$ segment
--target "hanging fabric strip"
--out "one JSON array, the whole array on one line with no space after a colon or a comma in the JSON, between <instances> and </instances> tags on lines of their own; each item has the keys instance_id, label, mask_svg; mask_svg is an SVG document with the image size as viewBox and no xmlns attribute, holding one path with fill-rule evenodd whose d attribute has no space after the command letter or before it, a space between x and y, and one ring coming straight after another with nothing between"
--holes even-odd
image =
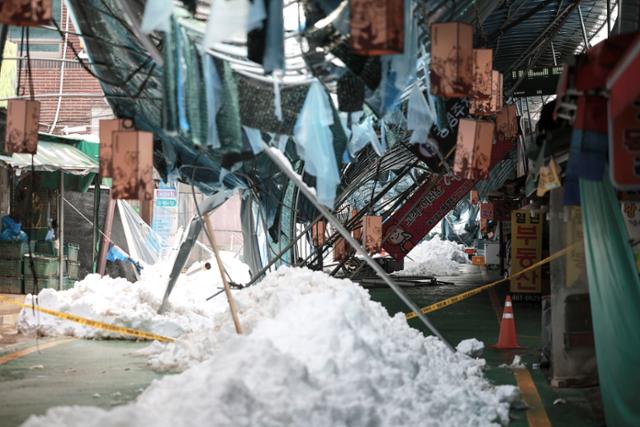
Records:
<instances>
[{"instance_id":1,"label":"hanging fabric strip","mask_svg":"<svg viewBox=\"0 0 640 427\"><path fill-rule=\"evenodd\" d=\"M336 190L340 180L333 144L333 135L330 127L335 122L329 98L323 87L318 81L314 81L311 85L302 109L299 114L294 130L295 140L299 155L305 162L306 172L315 177L318 196L319 201L326 206L333 208Z\"/></svg>"},{"instance_id":2,"label":"hanging fabric strip","mask_svg":"<svg viewBox=\"0 0 640 427\"><path fill-rule=\"evenodd\" d=\"M143 33L148 34L156 30L166 32L170 31L170 19L173 13L173 0L148 0L145 5L145 7L141 25L141 29Z\"/></svg>"},{"instance_id":3,"label":"hanging fabric strip","mask_svg":"<svg viewBox=\"0 0 640 427\"><path fill-rule=\"evenodd\" d=\"M179 124L180 130L187 134L190 130L187 118L185 92L184 94L185 84L185 66L183 58L183 47L184 43L183 39L184 35L180 26L176 26L176 40L176 73L177 81L176 85L177 93L177 100Z\"/></svg>"},{"instance_id":4,"label":"hanging fabric strip","mask_svg":"<svg viewBox=\"0 0 640 427\"><path fill-rule=\"evenodd\" d=\"M274 103L275 115L280 122L284 121L283 120L282 106L281 97L280 85L282 77L282 72L279 70L274 72L274 77L273 81L274 89Z\"/></svg>"},{"instance_id":5,"label":"hanging fabric strip","mask_svg":"<svg viewBox=\"0 0 640 427\"><path fill-rule=\"evenodd\" d=\"M218 132L216 118L222 104L221 91L222 93L222 87L218 73L213 57L205 53L203 56L203 71L205 82L205 86L207 105L207 119L208 123L207 142L207 146L216 149L221 147Z\"/></svg>"},{"instance_id":6,"label":"hanging fabric strip","mask_svg":"<svg viewBox=\"0 0 640 427\"><path fill-rule=\"evenodd\" d=\"M266 34L266 43L263 61L263 67L266 74L270 74L276 70L285 70L284 47L284 34L283 11L283 0L268 0L268 6Z\"/></svg>"},{"instance_id":7,"label":"hanging fabric strip","mask_svg":"<svg viewBox=\"0 0 640 427\"><path fill-rule=\"evenodd\" d=\"M245 126L243 126L246 135L249 143L254 154L258 154L263 151L262 138L261 133L259 129L252 128Z\"/></svg>"},{"instance_id":8,"label":"hanging fabric strip","mask_svg":"<svg viewBox=\"0 0 640 427\"><path fill-rule=\"evenodd\" d=\"M637 328L640 323L640 281L618 200L607 170L602 181L579 180L583 222L585 254L598 369L606 425L628 427L640 425L640 409L637 396L637 385L640 374L638 355L640 351L640 335Z\"/></svg>"},{"instance_id":9,"label":"hanging fabric strip","mask_svg":"<svg viewBox=\"0 0 640 427\"><path fill-rule=\"evenodd\" d=\"M202 42L205 49L213 48L216 43L232 40L234 37L242 35L245 31L247 26L249 15L249 7L250 5L248 0L215 0L211 2L210 11L204 37Z\"/></svg>"},{"instance_id":10,"label":"hanging fabric strip","mask_svg":"<svg viewBox=\"0 0 640 427\"><path fill-rule=\"evenodd\" d=\"M410 141L413 144L426 142L430 130L434 121L433 115L427 102L419 86L417 81L416 81L411 92L408 102L407 113L407 128L413 131Z\"/></svg>"}]
</instances>

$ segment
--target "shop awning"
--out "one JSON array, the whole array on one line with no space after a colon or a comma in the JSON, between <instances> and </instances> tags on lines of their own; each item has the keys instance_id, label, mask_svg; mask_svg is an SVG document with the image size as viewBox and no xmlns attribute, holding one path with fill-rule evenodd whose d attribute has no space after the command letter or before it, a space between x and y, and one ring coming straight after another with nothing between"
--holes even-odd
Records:
<instances>
[{"instance_id":1,"label":"shop awning","mask_svg":"<svg viewBox=\"0 0 640 427\"><path fill-rule=\"evenodd\" d=\"M45 141L39 141L37 153L33 159L33 166L36 171L41 171L52 172L61 170L68 174L79 175L87 175L91 173L97 173L99 168L97 161L73 146L68 144ZM0 164L7 167L20 170L29 170L32 165L32 156L29 154L13 154L12 156L0 155Z\"/></svg>"}]
</instances>

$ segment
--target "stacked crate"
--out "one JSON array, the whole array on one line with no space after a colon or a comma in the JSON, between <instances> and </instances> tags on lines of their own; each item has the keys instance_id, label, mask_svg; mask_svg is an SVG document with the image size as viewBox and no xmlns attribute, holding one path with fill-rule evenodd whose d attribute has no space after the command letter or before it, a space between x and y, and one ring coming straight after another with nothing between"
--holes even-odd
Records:
<instances>
[{"instance_id":1,"label":"stacked crate","mask_svg":"<svg viewBox=\"0 0 640 427\"><path fill-rule=\"evenodd\" d=\"M28 246L26 242L0 241L0 293L20 294L24 292L23 283L23 255L28 252Z\"/></svg>"},{"instance_id":2,"label":"stacked crate","mask_svg":"<svg viewBox=\"0 0 640 427\"><path fill-rule=\"evenodd\" d=\"M35 246L33 258L34 269L38 279L38 289L47 288L58 289L59 285L59 266L60 266L57 247L50 241L38 241ZM79 245L72 243L67 243L64 248L64 280L62 289L70 289L78 278L79 266L78 261ZM30 259L27 254L24 259L25 290L31 293L34 289L34 285Z\"/></svg>"}]
</instances>

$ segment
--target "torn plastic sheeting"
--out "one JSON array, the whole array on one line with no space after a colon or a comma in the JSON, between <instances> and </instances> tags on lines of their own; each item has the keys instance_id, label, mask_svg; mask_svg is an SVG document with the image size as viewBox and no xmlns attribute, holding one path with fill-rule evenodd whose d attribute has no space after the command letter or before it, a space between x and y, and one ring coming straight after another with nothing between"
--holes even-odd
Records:
<instances>
[{"instance_id":1,"label":"torn plastic sheeting","mask_svg":"<svg viewBox=\"0 0 640 427\"><path fill-rule=\"evenodd\" d=\"M220 142L218 133L216 117L222 104L221 94L222 87L216 66L212 57L208 54L204 54L203 67L205 82L205 89L207 101L207 112L208 128L207 145L215 149L220 147Z\"/></svg>"},{"instance_id":2,"label":"torn plastic sheeting","mask_svg":"<svg viewBox=\"0 0 640 427\"><path fill-rule=\"evenodd\" d=\"M379 140L377 135L373 127L373 117L369 116L361 123L353 124L351 130L352 134L348 146L349 152L353 158L357 155L357 153L370 144L378 156L382 156L384 153L383 147Z\"/></svg>"},{"instance_id":3,"label":"torn plastic sheeting","mask_svg":"<svg viewBox=\"0 0 640 427\"><path fill-rule=\"evenodd\" d=\"M254 128L246 127L248 126L243 126L244 131L248 141L254 154L258 154L263 151L262 138L260 130Z\"/></svg>"},{"instance_id":4,"label":"torn plastic sheeting","mask_svg":"<svg viewBox=\"0 0 640 427\"><path fill-rule=\"evenodd\" d=\"M142 219L133 209L129 203L123 200L119 200L117 204L119 213L125 234L128 250L131 258L137 261L141 261L148 265L154 265L160 258L162 247L162 240L158 234L147 224Z\"/></svg>"},{"instance_id":5,"label":"torn plastic sheeting","mask_svg":"<svg viewBox=\"0 0 640 427\"><path fill-rule=\"evenodd\" d=\"M141 29L143 33L148 34L157 30L167 32L171 30L171 24L170 19L173 12L173 0L148 0L145 5L145 7L141 25Z\"/></svg>"},{"instance_id":6,"label":"torn plastic sheeting","mask_svg":"<svg viewBox=\"0 0 640 427\"><path fill-rule=\"evenodd\" d=\"M411 94L408 101L407 114L407 128L413 131L410 141L412 143L425 143L430 130L434 123L434 119L433 114L429 105L417 82L416 82L413 87Z\"/></svg>"},{"instance_id":7,"label":"torn plastic sheeting","mask_svg":"<svg viewBox=\"0 0 640 427\"><path fill-rule=\"evenodd\" d=\"M333 144L333 136L330 127L334 122L333 110L331 109L329 97L319 82L315 81L311 86L295 126L294 132L298 154L305 162L305 171L316 178L316 183L318 198L321 203L332 208L335 200L336 189L340 180Z\"/></svg>"},{"instance_id":8,"label":"torn plastic sheeting","mask_svg":"<svg viewBox=\"0 0 640 427\"><path fill-rule=\"evenodd\" d=\"M609 180L609 174L605 171L602 182L579 179L580 194L584 231L585 254L599 378L606 422L610 426L640 426L640 407L637 403L637 383L640 376L640 366L637 362L637 355L640 350L640 336L636 328L640 321L640 280L616 193Z\"/></svg>"},{"instance_id":9,"label":"torn plastic sheeting","mask_svg":"<svg viewBox=\"0 0 640 427\"><path fill-rule=\"evenodd\" d=\"M249 21L249 15L250 7L248 0L215 0L211 2L208 22L202 44L207 49L213 48L217 42L229 41L245 32Z\"/></svg>"}]
</instances>

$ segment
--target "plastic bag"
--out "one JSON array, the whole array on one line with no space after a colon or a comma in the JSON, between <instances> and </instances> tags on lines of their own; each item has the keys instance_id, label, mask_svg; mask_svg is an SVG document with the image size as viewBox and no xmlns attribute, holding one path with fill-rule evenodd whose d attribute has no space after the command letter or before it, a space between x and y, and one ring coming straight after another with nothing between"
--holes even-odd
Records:
<instances>
[{"instance_id":1,"label":"plastic bag","mask_svg":"<svg viewBox=\"0 0 640 427\"><path fill-rule=\"evenodd\" d=\"M333 136L330 127L333 123L333 113L327 93L319 82L315 81L310 87L302 109L300 112L294 128L294 133L298 154L305 162L305 171L317 179L316 183L318 199L324 205L333 208L336 190L340 180L333 144Z\"/></svg>"}]
</instances>

